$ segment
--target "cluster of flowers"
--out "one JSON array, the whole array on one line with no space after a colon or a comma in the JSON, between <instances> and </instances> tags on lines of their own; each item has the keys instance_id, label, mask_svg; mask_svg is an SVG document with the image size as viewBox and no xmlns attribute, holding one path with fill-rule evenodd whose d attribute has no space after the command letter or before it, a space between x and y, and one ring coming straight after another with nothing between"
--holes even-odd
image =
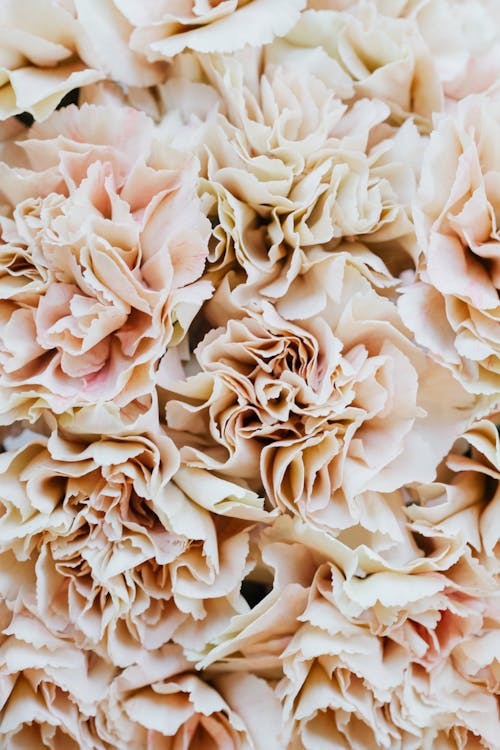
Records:
<instances>
[{"instance_id":1,"label":"cluster of flowers","mask_svg":"<svg viewBox=\"0 0 500 750\"><path fill-rule=\"evenodd\" d=\"M377 750L493 750L499 746L500 650L500 85L500 4L496 0L89 0L4 0L0 5L0 465L0 745L7 750ZM77 105L60 101L77 88Z\"/></svg>"}]
</instances>

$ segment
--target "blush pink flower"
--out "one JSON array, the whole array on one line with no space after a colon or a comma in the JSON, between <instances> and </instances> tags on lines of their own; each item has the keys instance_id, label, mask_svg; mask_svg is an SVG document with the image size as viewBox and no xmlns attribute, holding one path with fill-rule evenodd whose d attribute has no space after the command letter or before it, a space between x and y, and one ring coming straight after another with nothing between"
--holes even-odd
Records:
<instances>
[{"instance_id":1,"label":"blush pink flower","mask_svg":"<svg viewBox=\"0 0 500 750\"><path fill-rule=\"evenodd\" d=\"M27 164L0 164L1 192L10 210L1 220L0 271L0 384L3 423L26 417L33 419L46 407L59 415L100 403L119 420L130 421L125 411L134 400L152 398L152 372L168 344L180 339L209 290L208 284L191 285L203 273L210 225L202 213L196 195L196 163L153 142L151 120L132 109L83 106L80 110L70 107L54 115L45 125L35 125L21 144Z\"/></svg>"},{"instance_id":2,"label":"blush pink flower","mask_svg":"<svg viewBox=\"0 0 500 750\"><path fill-rule=\"evenodd\" d=\"M208 748L215 750L263 750L267 747L280 748L280 712L278 700L264 680L245 673L211 677L210 683L194 672L178 647L167 646L153 658L147 656L140 664L128 667L112 682L107 698L100 703L96 719L96 729L106 748L148 750L153 747L178 748L189 750Z\"/></svg>"},{"instance_id":3,"label":"blush pink flower","mask_svg":"<svg viewBox=\"0 0 500 750\"><path fill-rule=\"evenodd\" d=\"M274 37L286 34L298 20L300 12L307 0L251 0L247 2L240 0L180 0L73 0L79 20L87 35L89 47L103 66L111 68L114 79L123 80L122 70L126 71L131 59L138 58L144 65L171 58L186 49L193 49L202 52L232 51L240 49L247 45L258 46L270 42ZM131 85L149 85L135 82Z\"/></svg>"},{"instance_id":4,"label":"blush pink flower","mask_svg":"<svg viewBox=\"0 0 500 750\"><path fill-rule=\"evenodd\" d=\"M407 499L406 515L411 520L411 528L428 536L459 539L466 543L479 564L495 574L500 573L500 526L497 520L500 497L500 439L497 429L491 421L484 419L474 423L457 442L438 469L436 480L428 484L414 484L405 488Z\"/></svg>"},{"instance_id":5,"label":"blush pink flower","mask_svg":"<svg viewBox=\"0 0 500 750\"><path fill-rule=\"evenodd\" d=\"M79 52L82 30L67 4L50 0L5 0L0 9L0 121L26 110L38 120L43 120L52 112L63 97L73 89L93 83L103 78L103 72L89 60L89 65L80 59Z\"/></svg>"},{"instance_id":6,"label":"blush pink flower","mask_svg":"<svg viewBox=\"0 0 500 750\"><path fill-rule=\"evenodd\" d=\"M0 744L5 748L37 748L77 750L84 748L91 750L104 750L104 746L95 733L94 722L98 703L105 698L115 671L112 667L94 653L83 651L65 637L54 637L42 622L26 610L19 609L13 616L2 604L0 619L2 630L0 641Z\"/></svg>"},{"instance_id":7,"label":"blush pink flower","mask_svg":"<svg viewBox=\"0 0 500 750\"><path fill-rule=\"evenodd\" d=\"M354 267L338 264L336 278L325 296L321 313L298 320L288 320L266 303L243 312L225 326L208 333L195 352L201 372L167 386L167 424L187 463L220 471L226 475L247 477L258 488L261 481L271 502L282 510L294 513L311 522L335 529L336 503L351 503L362 491L391 492L419 476L433 478L436 465L480 405L455 380L446 369L435 364L410 341L393 304L378 295Z\"/></svg>"},{"instance_id":8,"label":"blush pink flower","mask_svg":"<svg viewBox=\"0 0 500 750\"><path fill-rule=\"evenodd\" d=\"M495 144L500 134L500 98L498 92L489 96L471 96L459 103L455 116L448 115L438 119L426 152L417 202L414 213L422 253L417 281L404 289L399 308L405 323L413 330L418 341L455 372L472 392L498 394L500 386L500 236L497 224L500 206L499 157Z\"/></svg>"},{"instance_id":9,"label":"blush pink flower","mask_svg":"<svg viewBox=\"0 0 500 750\"><path fill-rule=\"evenodd\" d=\"M202 471L179 467L178 452L170 440L162 435L107 438L91 442L64 437L55 432L48 438L28 435L23 445L0 455L1 486L0 551L4 573L0 583L1 597L13 607L17 599L34 610L53 632L70 637L83 648L93 649L113 663L123 666L141 659L146 652L155 650L172 638L187 648L199 649L225 627L232 615L248 609L240 591L241 582L252 567L249 557L249 531L255 522L267 520L261 501L254 493Z\"/></svg>"},{"instance_id":10,"label":"blush pink flower","mask_svg":"<svg viewBox=\"0 0 500 750\"><path fill-rule=\"evenodd\" d=\"M431 747L450 736L450 744L442 747L462 747L456 737L479 735L487 748L493 748L494 728L498 722L498 708L490 684L486 686L480 667L488 640L492 646L500 615L493 578L478 569L471 559L416 557L404 567L391 566L367 548L348 553L338 542L329 541L327 556L336 562L326 562L319 566L309 590L307 605L296 621L296 630L282 655L284 677L277 690L283 702L285 724L292 739L290 747L311 750L334 739L340 748L412 748ZM303 544L314 545L325 553L326 540L309 528L281 524L281 532L288 532L290 542L296 534ZM438 697L447 679L450 684L445 698ZM470 652L469 660L461 653L468 648Z\"/></svg>"},{"instance_id":11,"label":"blush pink flower","mask_svg":"<svg viewBox=\"0 0 500 750\"><path fill-rule=\"evenodd\" d=\"M166 110L161 124L162 132L175 146L188 142L199 154L202 166L201 196L214 226L208 267L218 282L229 268L240 274L248 289L278 300L302 272L319 246L329 253L357 239L384 260L396 277L403 268L413 267L416 235L408 212L415 193L421 144L418 130L412 122L397 130L388 127L389 107L377 98L355 97L355 87L349 75L318 46L305 46L277 39L270 46L233 55L182 55L175 61L168 82L160 89Z\"/></svg>"}]
</instances>

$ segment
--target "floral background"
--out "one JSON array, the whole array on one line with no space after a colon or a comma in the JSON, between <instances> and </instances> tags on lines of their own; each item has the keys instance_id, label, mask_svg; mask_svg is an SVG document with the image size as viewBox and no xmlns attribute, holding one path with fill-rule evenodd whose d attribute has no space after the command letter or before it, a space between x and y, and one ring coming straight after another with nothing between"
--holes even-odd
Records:
<instances>
[{"instance_id":1,"label":"floral background","mask_svg":"<svg viewBox=\"0 0 500 750\"><path fill-rule=\"evenodd\" d=\"M4 0L0 4L0 593L0 746L6 750L499 750L500 694L500 9L498 0Z\"/></svg>"}]
</instances>

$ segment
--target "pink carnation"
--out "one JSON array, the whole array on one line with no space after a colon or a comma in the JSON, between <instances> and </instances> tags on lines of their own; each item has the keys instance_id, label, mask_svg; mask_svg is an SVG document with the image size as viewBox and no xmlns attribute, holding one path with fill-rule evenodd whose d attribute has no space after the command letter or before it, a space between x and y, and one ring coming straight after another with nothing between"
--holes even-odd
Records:
<instances>
[{"instance_id":1,"label":"pink carnation","mask_svg":"<svg viewBox=\"0 0 500 750\"><path fill-rule=\"evenodd\" d=\"M3 423L26 417L33 419L46 407L59 414L103 403L129 421L125 412L132 401L151 397L154 366L171 341L178 341L204 298L209 295L209 285L191 285L203 273L210 225L202 213L196 195L196 163L156 144L149 118L131 109L83 106L80 110L70 107L52 116L44 125L35 125L20 144L24 157L20 164L0 164L3 198L11 208L1 220L0 271L0 315L3 323L0 338L0 383Z\"/></svg>"}]
</instances>

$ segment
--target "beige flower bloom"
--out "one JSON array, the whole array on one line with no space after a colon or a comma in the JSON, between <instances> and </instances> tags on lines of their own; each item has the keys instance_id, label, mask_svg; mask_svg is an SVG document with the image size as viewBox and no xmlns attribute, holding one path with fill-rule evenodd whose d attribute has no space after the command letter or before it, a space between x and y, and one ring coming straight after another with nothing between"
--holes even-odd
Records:
<instances>
[{"instance_id":1,"label":"beige flower bloom","mask_svg":"<svg viewBox=\"0 0 500 750\"><path fill-rule=\"evenodd\" d=\"M451 101L460 99L470 94L484 91L498 80L500 72L500 8L496 0L370 0L379 13L394 18L407 18L417 27L427 45L447 98ZM310 0L308 8L347 10L356 15L363 12L368 0Z\"/></svg>"},{"instance_id":2,"label":"beige flower bloom","mask_svg":"<svg viewBox=\"0 0 500 750\"><path fill-rule=\"evenodd\" d=\"M104 74L91 62L90 67L79 59L79 45L81 38L81 30L70 9L63 3L52 0L5 0L0 8L0 120L26 110L38 120L43 120L53 111L61 99L71 90L98 81Z\"/></svg>"},{"instance_id":3,"label":"beige flower bloom","mask_svg":"<svg viewBox=\"0 0 500 750\"><path fill-rule=\"evenodd\" d=\"M329 555L336 560L319 566L310 589L307 607L297 619L296 630L282 656L285 676L279 687L293 748L329 747L333 737L337 746L347 748L382 748L463 747L458 743L432 745L432 741L446 742L446 735L481 734L485 741L484 747L491 747L498 716L496 701L475 675L467 675L464 664L480 672L488 638L491 645L500 624L500 610L495 602L495 582L466 557L442 559L436 567L436 559L420 557L400 569L392 568L367 550L360 549L349 556L338 542L335 548L331 542ZM309 528L301 532L302 541L310 544L314 541ZM446 680L450 681L446 697L439 698ZM464 704L459 703L459 695L464 695ZM469 647L469 660L463 654Z\"/></svg>"},{"instance_id":4,"label":"beige flower bloom","mask_svg":"<svg viewBox=\"0 0 500 750\"><path fill-rule=\"evenodd\" d=\"M407 502L406 515L412 522L412 528L419 532L425 530L425 534L460 539L467 543L472 553L482 565L495 573L500 573L500 526L497 519L500 500L500 438L497 430L492 422L486 419L475 422L457 443L439 468L436 480L432 483L412 485L406 488Z\"/></svg>"},{"instance_id":5,"label":"beige flower bloom","mask_svg":"<svg viewBox=\"0 0 500 750\"><path fill-rule=\"evenodd\" d=\"M103 429L109 417L115 431L136 419L136 412L149 408L153 396L152 375L156 363L169 343L179 341L210 289L207 282L191 285L203 273L210 225L202 213L196 195L196 163L153 143L151 120L133 109L84 106L79 110L71 106L53 115L44 125L35 125L22 145L29 167L0 164L1 192L9 207L8 215L0 218L2 237L0 248L0 314L2 325L0 340L0 384L3 424L26 417L33 421L45 407L60 415L83 409L91 420L94 404L104 405Z\"/></svg>"},{"instance_id":6,"label":"beige flower bloom","mask_svg":"<svg viewBox=\"0 0 500 750\"><path fill-rule=\"evenodd\" d=\"M258 537L259 558L251 579L263 584L264 596L250 611L234 616L228 626L200 652L191 654L192 658L199 658L197 668L208 668L215 674L230 674L234 671L249 672L275 680L281 679L283 669L282 654L297 630L299 616L306 608L308 592L316 571L325 558L325 550L301 539L287 537L289 521L288 517L279 517L270 528L269 533L265 531Z\"/></svg>"},{"instance_id":7,"label":"beige flower bloom","mask_svg":"<svg viewBox=\"0 0 500 750\"><path fill-rule=\"evenodd\" d=\"M70 635L84 648L92 648L120 666L131 663L173 638L187 647L200 648L227 624L231 616L248 608L240 593L241 582L251 567L249 556L249 530L256 521L267 520L261 501L254 493L197 469L179 468L178 454L170 439L159 435L101 439L91 443L65 438L54 432L49 438L32 438L19 448L0 455L1 485L0 549L2 561L1 594L13 607L17 598L36 611L51 630Z\"/></svg>"},{"instance_id":8,"label":"beige flower bloom","mask_svg":"<svg viewBox=\"0 0 500 750\"><path fill-rule=\"evenodd\" d=\"M168 109L162 123L163 134L177 147L187 142L198 151L202 162L201 196L214 226L210 257L212 273L222 274L230 266L243 269L247 284L272 297L280 298L299 274L318 244L332 252L344 241L357 237L385 260L394 276L412 263L416 240L408 212L416 187L422 139L411 121L397 131L381 127L390 111L381 101L366 99L352 103L354 88L350 77L318 47L303 48L278 39L263 50L249 50L236 56L181 56L161 94Z\"/></svg>"},{"instance_id":9,"label":"beige flower bloom","mask_svg":"<svg viewBox=\"0 0 500 750\"><path fill-rule=\"evenodd\" d=\"M165 77L167 67L165 63L148 60L145 55L132 49L129 44L132 27L111 3L102 2L96 3L91 0L5 0L0 10L0 120L27 110L38 121L46 120L64 96L72 90L92 84L107 77L129 86L149 86L160 83Z\"/></svg>"},{"instance_id":10,"label":"beige flower bloom","mask_svg":"<svg viewBox=\"0 0 500 750\"><path fill-rule=\"evenodd\" d=\"M249 478L258 489L261 478L272 504L321 526L338 529L338 502L355 514L356 497L363 492L392 492L411 480L432 481L438 463L481 403L467 394L446 369L435 364L409 340L393 303L379 296L353 266L339 263L325 294L323 311L303 320L288 321L266 302L230 321L225 327L210 332L195 351L201 372L167 386L166 421L188 464L215 469L229 476Z\"/></svg>"},{"instance_id":11,"label":"beige flower bloom","mask_svg":"<svg viewBox=\"0 0 500 750\"><path fill-rule=\"evenodd\" d=\"M209 0L152 0L73 0L79 19L87 34L92 51L103 66L110 68L115 79L124 80L124 73L130 64L125 51L131 56L150 62L172 58L185 49L193 49L202 52L231 52L247 45L257 46L271 42L274 37L286 34L298 20L300 11L306 5L306 0L220 0L214 3ZM140 82L124 81L133 85L148 85ZM117 51L120 56L113 62L113 56Z\"/></svg>"},{"instance_id":12,"label":"beige flower bloom","mask_svg":"<svg viewBox=\"0 0 500 750\"><path fill-rule=\"evenodd\" d=\"M498 80L500 73L500 8L496 0L461 0L457 3L450 0L429 0L425 3L413 3L414 9L412 13L428 46L433 58L446 95L452 100L459 100L470 94L484 91Z\"/></svg>"},{"instance_id":13,"label":"beige flower bloom","mask_svg":"<svg viewBox=\"0 0 500 750\"><path fill-rule=\"evenodd\" d=\"M465 679L454 667L452 661L444 661L440 667L428 672L421 667L413 667L406 675L403 687L398 689L393 696L392 713L396 716L395 720L406 726L411 722L420 735L418 743L414 744L415 750L422 748L429 750L440 747L444 750L495 750L498 743L498 726L500 721L497 699L483 688Z\"/></svg>"},{"instance_id":14,"label":"beige flower bloom","mask_svg":"<svg viewBox=\"0 0 500 750\"><path fill-rule=\"evenodd\" d=\"M104 699L115 671L94 653L85 652L63 637L59 638L50 633L43 623L27 611L18 611L12 617L2 604L0 619L2 627L0 646L0 745L7 750L19 748L48 748L52 750L104 750L104 746L94 732L94 720L97 704Z\"/></svg>"},{"instance_id":15,"label":"beige flower bloom","mask_svg":"<svg viewBox=\"0 0 500 750\"><path fill-rule=\"evenodd\" d=\"M362 627L370 627L377 636L385 627L402 625L407 611L412 608L418 614L417 600L445 589L445 573L459 562L465 550L463 541L452 542L422 537L427 556L410 537L401 545L400 554L389 559L376 552L363 541L333 536L289 516L281 515L257 537L261 557L252 573L252 578L265 584L268 592L248 613L234 616L228 627L200 654L199 666L222 672L235 669L247 670L278 679L283 667L282 655L300 626L300 616L305 610L313 581L319 570L338 568L343 582L336 605L350 618L361 617ZM486 593L491 594L492 579L484 572L475 576ZM421 648L417 655L422 656L428 648ZM415 582L415 599L410 593ZM423 612L430 603L423 600ZM363 612L367 619L363 624Z\"/></svg>"},{"instance_id":16,"label":"beige flower bloom","mask_svg":"<svg viewBox=\"0 0 500 750\"><path fill-rule=\"evenodd\" d=\"M192 666L185 660L180 649L173 646L167 646L153 657L147 655L140 665L128 667L113 681L107 697L99 706L96 724L98 733L109 748L147 750L154 747L171 749L200 750L204 748L216 750L263 750L284 747L280 742L280 713L278 701L265 681L254 676L242 674L229 675L206 682L190 670Z\"/></svg>"},{"instance_id":17,"label":"beige flower bloom","mask_svg":"<svg viewBox=\"0 0 500 750\"><path fill-rule=\"evenodd\" d=\"M417 340L454 371L470 391L497 394L500 390L500 238L497 225L500 206L499 156L496 142L500 134L500 96L498 92L490 96L471 96L459 103L456 115L438 118L426 152L417 202L414 213L422 254L417 282L406 288L400 302L400 311L405 322L415 333Z\"/></svg>"},{"instance_id":18,"label":"beige flower bloom","mask_svg":"<svg viewBox=\"0 0 500 750\"><path fill-rule=\"evenodd\" d=\"M495 691L495 651L488 656L487 647L495 648L495 635L500 624L495 581L468 556L463 542L452 548L433 549L425 539L423 551L414 546L403 564L388 562L364 545L352 550L342 542L299 521L282 515L260 536L263 563L272 571L272 591L247 614L235 616L227 629L207 649L198 665L214 674L232 673L235 669L277 678L282 668L285 672L277 691L283 703L286 747L297 750L336 746L347 748L428 748L439 747L459 748L462 735L474 742L474 733L483 736L484 747L493 748L492 737L499 716L496 701L487 691ZM448 678L451 687L440 702L439 694ZM464 695L464 704L459 706L459 695ZM482 668L489 658L490 670Z\"/></svg>"},{"instance_id":19,"label":"beige flower bloom","mask_svg":"<svg viewBox=\"0 0 500 750\"><path fill-rule=\"evenodd\" d=\"M442 103L441 86L432 58L416 24L405 19L389 18L379 13L374 3L362 3L356 14L331 10L310 10L303 13L299 22L286 37L286 41L299 47L320 48L324 57L332 59L339 63L352 79L357 97L374 97L382 100L388 105L395 120L400 122L412 114L422 126L428 128L432 113L441 109Z\"/></svg>"}]
</instances>

